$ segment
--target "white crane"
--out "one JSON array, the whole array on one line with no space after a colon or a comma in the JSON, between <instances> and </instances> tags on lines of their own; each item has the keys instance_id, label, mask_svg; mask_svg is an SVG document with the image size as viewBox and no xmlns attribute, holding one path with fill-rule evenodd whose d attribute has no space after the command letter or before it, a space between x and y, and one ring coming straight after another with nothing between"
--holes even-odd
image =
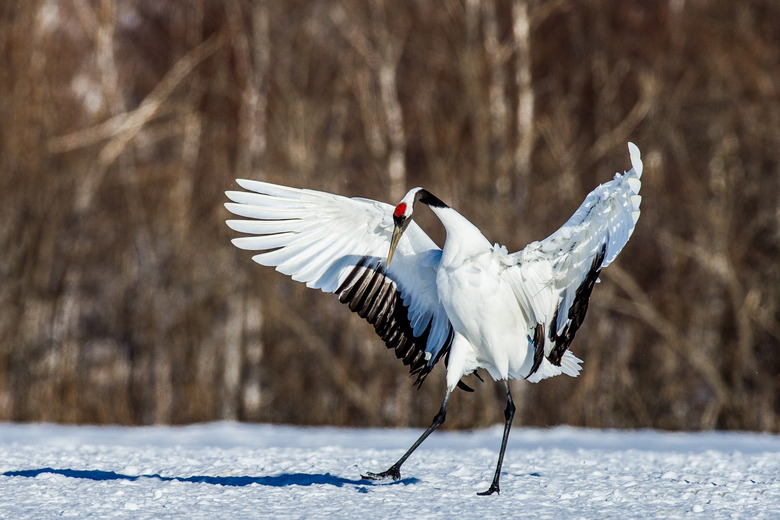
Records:
<instances>
[{"instance_id":1,"label":"white crane","mask_svg":"<svg viewBox=\"0 0 780 520\"><path fill-rule=\"evenodd\" d=\"M372 324L380 337L410 369L419 385L442 357L447 365L445 400L432 423L403 456L385 472L364 474L367 479L400 478L400 467L413 451L444 422L451 393L457 386L470 390L460 379L482 367L496 380L503 380L507 398L504 432L492 485L482 495L498 492L501 467L515 409L508 385L509 378L536 381L563 373L577 377L580 361L568 349L585 316L591 292L602 269L612 262L631 236L639 215L642 163L638 147L628 144L632 169L593 190L570 219L550 237L511 255L504 246L491 244L471 222L425 189L413 188L396 207L371 200L246 180L236 181L245 191L228 191L228 211L247 219L226 221L233 230L251 235L232 240L239 249L261 251L253 260L325 292L335 293L348 307ZM447 233L442 250L411 219L417 202L427 205L441 221Z\"/></svg>"}]
</instances>

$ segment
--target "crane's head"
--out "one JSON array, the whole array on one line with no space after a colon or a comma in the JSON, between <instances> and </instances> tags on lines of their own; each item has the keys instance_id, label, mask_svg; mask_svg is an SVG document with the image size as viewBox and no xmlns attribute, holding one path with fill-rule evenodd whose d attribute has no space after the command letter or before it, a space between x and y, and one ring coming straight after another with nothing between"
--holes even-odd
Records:
<instances>
[{"instance_id":1,"label":"crane's head","mask_svg":"<svg viewBox=\"0 0 780 520\"><path fill-rule=\"evenodd\" d=\"M388 267L401 237L411 221L415 203L419 201L428 206L434 208L444 208L449 207L439 199L423 188L417 187L409 191L395 208L393 215L394 227L387 262Z\"/></svg>"}]
</instances>

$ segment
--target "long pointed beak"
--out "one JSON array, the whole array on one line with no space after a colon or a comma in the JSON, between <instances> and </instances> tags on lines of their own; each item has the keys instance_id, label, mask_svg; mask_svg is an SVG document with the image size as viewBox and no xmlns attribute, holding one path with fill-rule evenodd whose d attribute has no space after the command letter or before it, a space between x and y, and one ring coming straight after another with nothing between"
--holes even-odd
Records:
<instances>
[{"instance_id":1,"label":"long pointed beak","mask_svg":"<svg viewBox=\"0 0 780 520\"><path fill-rule=\"evenodd\" d=\"M395 226L393 232L391 240L390 247L387 260L387 266L389 266L398 243L404 231L403 227Z\"/></svg>"}]
</instances>

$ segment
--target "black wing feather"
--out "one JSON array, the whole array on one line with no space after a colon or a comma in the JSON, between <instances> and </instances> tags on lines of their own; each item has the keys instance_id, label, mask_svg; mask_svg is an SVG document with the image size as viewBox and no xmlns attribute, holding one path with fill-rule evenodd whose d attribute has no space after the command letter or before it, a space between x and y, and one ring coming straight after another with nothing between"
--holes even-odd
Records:
<instances>
[{"instance_id":1,"label":"black wing feather","mask_svg":"<svg viewBox=\"0 0 780 520\"><path fill-rule=\"evenodd\" d=\"M397 358L401 359L405 365L410 366L410 375L418 375L415 383L419 387L441 357L449 352L454 336L454 332L450 323L447 339L433 362L429 363L425 357L426 347L433 319L428 323L424 332L419 336L415 336L408 317L408 307L404 305L402 296L397 284L387 273L381 263L369 257L363 257L355 266L335 292L341 302L348 305L350 309L373 325L376 332L389 349L393 349Z\"/></svg>"},{"instance_id":2,"label":"black wing feather","mask_svg":"<svg viewBox=\"0 0 780 520\"><path fill-rule=\"evenodd\" d=\"M600 274L606 251L606 244L604 244L592 263L588 273L583 281L577 289L571 306L568 310L568 322L559 335L556 331L559 310L561 310L560 305L556 310L551 323L549 336L554 345L547 357L552 364L560 367L562 357L572 342L577 331L584 321L592 291Z\"/></svg>"}]
</instances>

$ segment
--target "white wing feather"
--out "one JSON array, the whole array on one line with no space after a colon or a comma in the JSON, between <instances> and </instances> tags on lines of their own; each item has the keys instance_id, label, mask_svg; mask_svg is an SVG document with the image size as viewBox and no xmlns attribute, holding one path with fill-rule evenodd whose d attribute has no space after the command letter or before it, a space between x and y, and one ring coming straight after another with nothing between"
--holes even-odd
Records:
<instances>
[{"instance_id":1,"label":"white wing feather","mask_svg":"<svg viewBox=\"0 0 780 520\"><path fill-rule=\"evenodd\" d=\"M578 289L584 282L603 246L605 251L600 269L612 262L631 236L640 213L641 196L639 196L643 166L639 149L631 142L629 147L632 169L623 175L617 173L613 180L601 185L590 193L582 204L565 224L545 240L531 243L521 251L509 256L512 265L505 270L505 275L512 281L516 297L524 310L529 327L528 336L533 339L533 328L539 323L543 324L545 333L544 358L536 371L527 378L534 381L562 373L574 376L578 375L580 361L567 350L557 366L547 359L553 347L550 333L560 334L571 321L568 315ZM557 323L552 323L557 310Z\"/></svg>"},{"instance_id":2,"label":"white wing feather","mask_svg":"<svg viewBox=\"0 0 780 520\"><path fill-rule=\"evenodd\" d=\"M449 345L451 325L439 301L436 286L436 272L442 250L412 221L399 242L390 268L385 267L393 226L391 205L367 199L346 197L319 191L286 187L258 181L239 179L238 184L247 191L230 191L225 193L232 202L226 204L227 209L236 215L254 220L228 220L226 224L234 230L252 235L233 239L233 244L242 249L262 252L252 257L256 263L272 267L309 287L332 293L337 291L361 261L374 268L381 265L386 271L386 276L394 282L408 311L408 320L415 336L419 337L428 330L425 358L431 366L438 358L442 348Z\"/></svg>"}]
</instances>

